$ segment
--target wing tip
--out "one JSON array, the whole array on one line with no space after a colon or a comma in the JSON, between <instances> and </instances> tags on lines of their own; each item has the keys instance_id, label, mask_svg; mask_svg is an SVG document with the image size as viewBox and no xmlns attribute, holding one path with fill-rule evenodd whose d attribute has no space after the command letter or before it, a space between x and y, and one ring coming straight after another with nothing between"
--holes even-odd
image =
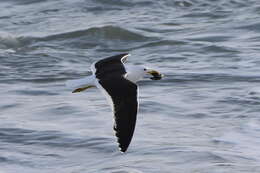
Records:
<instances>
[{"instance_id":1,"label":"wing tip","mask_svg":"<svg viewBox=\"0 0 260 173\"><path fill-rule=\"evenodd\" d=\"M127 150L127 148L121 148L119 145L119 150L121 153L125 153Z\"/></svg>"},{"instance_id":2,"label":"wing tip","mask_svg":"<svg viewBox=\"0 0 260 173\"><path fill-rule=\"evenodd\" d=\"M125 153L127 150L130 143L127 145L122 144L120 141L119 137L116 135L117 138L118 148L121 153Z\"/></svg>"}]
</instances>

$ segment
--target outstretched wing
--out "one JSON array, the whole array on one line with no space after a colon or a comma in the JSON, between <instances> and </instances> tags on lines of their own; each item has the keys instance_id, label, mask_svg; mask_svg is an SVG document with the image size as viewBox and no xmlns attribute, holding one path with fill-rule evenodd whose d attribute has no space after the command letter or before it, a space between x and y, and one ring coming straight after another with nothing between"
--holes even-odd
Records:
<instances>
[{"instance_id":1,"label":"outstretched wing","mask_svg":"<svg viewBox=\"0 0 260 173\"><path fill-rule=\"evenodd\" d=\"M112 99L113 103L113 110L115 122L114 123L114 128L116 137L119 144L120 151L125 152L127 149L131 141L134 132L136 121L137 111L138 107L137 94L137 85L133 83L121 76L111 76L110 78L100 79L99 82L100 84L105 90Z\"/></svg>"},{"instance_id":2,"label":"outstretched wing","mask_svg":"<svg viewBox=\"0 0 260 173\"><path fill-rule=\"evenodd\" d=\"M108 76L115 75L122 75L126 73L126 71L123 63L124 63L129 55L128 53L124 53L126 54L121 54L109 57L96 62L94 65L95 69L95 74L98 79L104 78Z\"/></svg>"}]
</instances>

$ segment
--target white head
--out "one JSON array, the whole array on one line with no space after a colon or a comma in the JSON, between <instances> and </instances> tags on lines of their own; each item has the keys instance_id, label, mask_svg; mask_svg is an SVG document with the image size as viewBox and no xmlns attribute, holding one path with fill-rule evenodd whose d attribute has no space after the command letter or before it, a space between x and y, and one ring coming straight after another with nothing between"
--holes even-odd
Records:
<instances>
[{"instance_id":1,"label":"white head","mask_svg":"<svg viewBox=\"0 0 260 173\"><path fill-rule=\"evenodd\" d=\"M153 70L144 66L130 65L125 65L127 73L125 77L129 80L135 83L136 82L140 80L146 76L148 74L153 76L149 79L155 80L158 80L162 78L163 75L158 72L159 71Z\"/></svg>"}]
</instances>

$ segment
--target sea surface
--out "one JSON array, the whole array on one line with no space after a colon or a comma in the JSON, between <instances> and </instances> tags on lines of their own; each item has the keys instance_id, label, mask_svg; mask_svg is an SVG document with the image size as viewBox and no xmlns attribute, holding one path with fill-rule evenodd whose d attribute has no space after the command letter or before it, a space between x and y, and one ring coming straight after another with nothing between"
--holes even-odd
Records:
<instances>
[{"instance_id":1,"label":"sea surface","mask_svg":"<svg viewBox=\"0 0 260 173\"><path fill-rule=\"evenodd\" d=\"M0 0L0 173L260 173L260 1L253 0L116 0ZM139 110L136 130L131 144L127 152L123 154L118 151L112 127L113 123L111 110L104 97L98 89L90 89L85 92L74 94L64 86L66 80L82 78L90 74L90 64L105 57L127 52L131 54L128 60L129 64L141 64L158 70L166 76L161 81L152 81L147 78L139 84Z\"/></svg>"}]
</instances>

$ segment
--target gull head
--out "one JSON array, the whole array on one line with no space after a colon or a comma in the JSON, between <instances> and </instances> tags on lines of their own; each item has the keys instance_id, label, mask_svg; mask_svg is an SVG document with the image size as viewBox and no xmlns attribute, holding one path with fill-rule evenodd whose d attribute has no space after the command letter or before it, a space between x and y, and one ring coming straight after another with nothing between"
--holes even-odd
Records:
<instances>
[{"instance_id":1,"label":"gull head","mask_svg":"<svg viewBox=\"0 0 260 173\"><path fill-rule=\"evenodd\" d=\"M156 70L143 66L139 66L127 65L126 68L127 73L126 76L127 79L133 82L136 82L142 79L146 76L148 75L151 78L149 79L156 80L160 80L163 76L163 74L162 74Z\"/></svg>"}]
</instances>

